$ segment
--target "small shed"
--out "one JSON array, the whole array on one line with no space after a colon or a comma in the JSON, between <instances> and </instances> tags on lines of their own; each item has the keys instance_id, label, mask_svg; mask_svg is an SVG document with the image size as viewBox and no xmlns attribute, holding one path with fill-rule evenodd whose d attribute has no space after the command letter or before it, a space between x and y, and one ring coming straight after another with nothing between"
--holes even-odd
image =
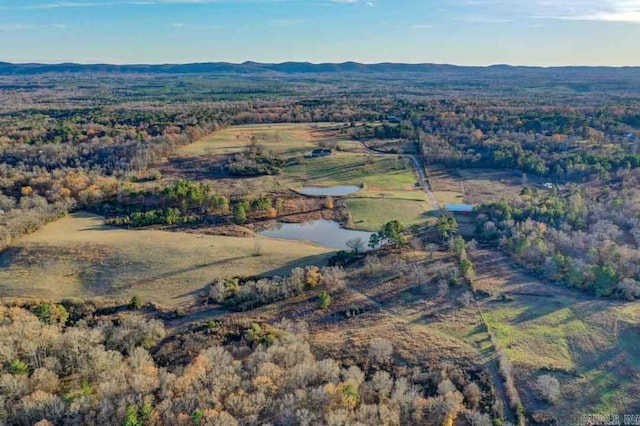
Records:
<instances>
[{"instance_id":1,"label":"small shed","mask_svg":"<svg viewBox=\"0 0 640 426\"><path fill-rule=\"evenodd\" d=\"M332 154L332 150L330 149L324 149L320 148L318 149L314 149L310 155L308 157L312 158L323 157L328 156Z\"/></svg>"},{"instance_id":2,"label":"small shed","mask_svg":"<svg viewBox=\"0 0 640 426\"><path fill-rule=\"evenodd\" d=\"M448 212L456 214L463 214L467 215L471 214L474 210L474 206L473 205L463 204L445 204L445 210Z\"/></svg>"}]
</instances>

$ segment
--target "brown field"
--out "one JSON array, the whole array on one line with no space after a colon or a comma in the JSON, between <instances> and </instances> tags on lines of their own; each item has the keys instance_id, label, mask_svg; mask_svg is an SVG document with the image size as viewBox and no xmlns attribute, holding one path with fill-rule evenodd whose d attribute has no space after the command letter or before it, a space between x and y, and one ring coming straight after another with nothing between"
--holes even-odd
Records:
<instances>
[{"instance_id":1,"label":"brown field","mask_svg":"<svg viewBox=\"0 0 640 426\"><path fill-rule=\"evenodd\" d=\"M462 293L469 289L465 286L450 286L447 296L439 297L436 282L419 285L406 275L397 275L393 266L387 265L373 278L358 270L350 270L350 285L332 296L333 302L327 311L318 309L317 291L311 290L300 296L242 313L230 313L215 309L193 318L203 322L213 317L224 317L225 322L276 322L283 318L303 320L310 325L312 347L318 355L348 360L356 353L366 353L369 340L381 336L393 342L397 364L439 366L455 365L487 380L496 397L508 405L496 351L502 349L513 365L513 376L527 415L542 418L549 415L573 425L583 413L634 412L640 409L632 396L639 391L640 375L639 337L640 304L598 299L564 288L547 285L515 268L501 253L491 250L480 250L472 256L476 267L475 288L490 295L477 297L477 303L464 308L460 303ZM446 252L436 252L433 260L424 252L404 253L406 261L418 263L427 273L427 280L434 276L434 268L446 269L455 265L455 259ZM562 399L556 406L541 400L534 385L536 378L543 374L551 374L561 382ZM513 411L507 408L504 412L507 419L514 420ZM175 323L181 326L189 324L188 318ZM496 337L491 338L487 329Z\"/></svg>"},{"instance_id":2,"label":"brown field","mask_svg":"<svg viewBox=\"0 0 640 426\"><path fill-rule=\"evenodd\" d=\"M449 169L439 166L429 166L430 181L435 195L440 203L457 203L476 204L501 201L499 199L513 200L518 199L522 186L522 178L520 172L510 172L487 169ZM540 185L542 181L529 176L527 180L530 185Z\"/></svg>"},{"instance_id":3,"label":"brown field","mask_svg":"<svg viewBox=\"0 0 640 426\"><path fill-rule=\"evenodd\" d=\"M427 271L427 281L421 284L407 279L406 274L398 275L393 265L395 257L387 259L388 263L373 277L365 274L360 270L350 270L350 285L331 296L333 301L328 310L318 310L317 291L309 291L297 297L258 308L247 312L230 314L213 310L214 317L223 317L226 323L276 322L283 318L302 320L309 324L314 351L321 357L330 357L347 361L357 354L366 354L370 339L384 337L393 343L397 363L445 368L454 365L458 368L473 371L475 375L487 378L488 387L498 378L490 340L486 333L482 332L483 322L475 306L463 307L458 302L461 294L468 290L465 286L452 286L446 296L439 298L437 284L431 280L436 275L435 268L449 268L455 265L454 258L445 252L436 252L432 260L425 252L411 252L402 256L409 262L415 263ZM198 320L205 321L211 318L199 316ZM185 325L185 320L178 320L177 324Z\"/></svg>"},{"instance_id":4,"label":"brown field","mask_svg":"<svg viewBox=\"0 0 640 426\"><path fill-rule=\"evenodd\" d=\"M22 238L0 255L0 290L4 298L34 298L59 300L66 297L82 297L130 298L133 294L169 307L191 303L203 287L217 278L266 274L286 273L295 266L323 263L329 250L309 243L284 241L260 238L261 256L254 256L256 242L251 238L241 238L152 230L128 230L104 226L101 217L87 214L74 214L47 225L38 231Z\"/></svg>"},{"instance_id":5,"label":"brown field","mask_svg":"<svg viewBox=\"0 0 640 426\"><path fill-rule=\"evenodd\" d=\"M333 123L315 123L311 124L277 124L234 126L217 132L183 148L178 153L179 157L209 156L220 156L240 152L247 148L253 139L257 144L279 153L288 155L305 154L318 147L318 144L325 142L334 144L343 143L348 146L351 141L337 134L337 130L340 125Z\"/></svg>"}]
</instances>

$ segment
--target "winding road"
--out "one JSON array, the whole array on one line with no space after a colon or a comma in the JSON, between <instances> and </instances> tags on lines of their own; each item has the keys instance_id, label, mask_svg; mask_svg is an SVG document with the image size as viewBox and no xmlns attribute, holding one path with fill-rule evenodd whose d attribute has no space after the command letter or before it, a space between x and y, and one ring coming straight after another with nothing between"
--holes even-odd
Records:
<instances>
[{"instance_id":1,"label":"winding road","mask_svg":"<svg viewBox=\"0 0 640 426\"><path fill-rule=\"evenodd\" d=\"M413 167L419 177L421 185L425 191L429 199L434 210L442 210L433 191L428 177L428 173L423 161L414 155L408 154L401 154L401 158L410 158ZM372 155L381 156L397 156L397 154L376 150L369 147L362 141L359 141L365 152L366 152Z\"/></svg>"}]
</instances>

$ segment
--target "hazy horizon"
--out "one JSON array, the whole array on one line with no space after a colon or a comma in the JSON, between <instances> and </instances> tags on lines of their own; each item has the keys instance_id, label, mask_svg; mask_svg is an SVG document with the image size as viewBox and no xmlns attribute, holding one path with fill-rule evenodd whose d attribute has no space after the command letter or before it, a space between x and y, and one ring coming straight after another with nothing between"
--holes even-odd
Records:
<instances>
[{"instance_id":1,"label":"hazy horizon","mask_svg":"<svg viewBox=\"0 0 640 426\"><path fill-rule=\"evenodd\" d=\"M379 65L383 64L404 65L426 65L441 66L490 68L500 66L532 68L636 68L640 68L640 64L636 65L591 65L587 64L543 65L529 64L531 65L502 63L478 64L467 64L424 62L399 62L391 61L369 62L364 62L349 60L338 62L328 62L296 61L286 60L275 62L265 62L248 59L241 62L219 61L210 61L206 60L193 62L124 62L120 63L112 62L102 62L98 61L90 62L61 61L57 62L46 62L40 61L18 62L6 61L0 58L0 63L6 63L14 65L62 65L67 64L83 66L101 65L118 66L179 66L199 64L213 64L224 63L234 65L242 65L246 63L253 63L267 65L276 65L288 63L306 63L315 65L355 63L365 65Z\"/></svg>"},{"instance_id":2,"label":"hazy horizon","mask_svg":"<svg viewBox=\"0 0 640 426\"><path fill-rule=\"evenodd\" d=\"M506 64L517 66L639 66L640 60L636 45L640 37L640 0L563 0L551 2L547 0L394 0L4 0L0 5L0 60L13 63L156 64L176 64L214 62L242 63L248 60L265 63L297 62L336 63L351 61L363 63L430 63L475 66Z\"/></svg>"}]
</instances>

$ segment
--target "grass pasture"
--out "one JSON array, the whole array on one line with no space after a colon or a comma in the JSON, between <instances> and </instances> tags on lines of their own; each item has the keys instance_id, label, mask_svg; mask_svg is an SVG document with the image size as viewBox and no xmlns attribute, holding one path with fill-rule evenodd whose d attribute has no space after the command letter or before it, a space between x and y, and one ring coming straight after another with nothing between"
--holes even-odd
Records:
<instances>
[{"instance_id":1,"label":"grass pasture","mask_svg":"<svg viewBox=\"0 0 640 426\"><path fill-rule=\"evenodd\" d=\"M431 206L423 189L415 187L416 178L413 170L407 160L384 157L371 157L365 154L350 154L340 153L327 158L306 159L303 164L286 168L285 173L292 181L292 185L298 189L303 186L314 186L327 187L337 185L361 185L364 189L346 198L345 202L352 215L356 229L374 231L390 220L397 219L407 226L425 221Z\"/></svg>"},{"instance_id":2,"label":"grass pasture","mask_svg":"<svg viewBox=\"0 0 640 426\"><path fill-rule=\"evenodd\" d=\"M399 221L406 226L422 223L426 220L429 210L425 208L428 204L426 201L417 202L413 200L394 198L361 198L351 197L344 201L352 215L355 229L375 231L392 218Z\"/></svg>"},{"instance_id":3,"label":"grass pasture","mask_svg":"<svg viewBox=\"0 0 640 426\"><path fill-rule=\"evenodd\" d=\"M104 226L100 217L86 214L74 214L47 225L38 231L19 240L8 250L0 255L0 287L3 297L12 298L33 297L58 300L67 297L88 297L129 298L134 294L166 306L178 306L192 301L201 289L216 278L239 276L250 276L268 273L286 273L294 266L322 263L329 250L308 243L266 239L260 238L262 256L254 256L256 242L252 239L150 230L127 230Z\"/></svg>"},{"instance_id":4,"label":"grass pasture","mask_svg":"<svg viewBox=\"0 0 640 426\"><path fill-rule=\"evenodd\" d=\"M338 125L334 123L315 123L313 124L274 124L235 126L224 129L184 147L178 152L178 156L184 157L205 156L215 156L231 154L241 152L248 147L252 140L272 151L285 155L294 156L298 154L306 154L323 142L335 144L351 142L341 137L336 132Z\"/></svg>"},{"instance_id":5,"label":"grass pasture","mask_svg":"<svg viewBox=\"0 0 640 426\"><path fill-rule=\"evenodd\" d=\"M372 157L365 154L338 153L329 157L310 159L305 159L302 164L288 167L284 170L284 175L303 185L316 186L327 186L351 184L356 185L364 184L369 191L413 191L416 178L408 161L385 157Z\"/></svg>"},{"instance_id":6,"label":"grass pasture","mask_svg":"<svg viewBox=\"0 0 640 426\"><path fill-rule=\"evenodd\" d=\"M640 302L631 303L595 298L567 289L544 284L511 267L507 258L493 251L480 251L474 258L477 272L476 287L493 295L480 301L480 308L483 312L484 321L495 336L497 345L503 349L514 366L515 380L525 407L531 412L538 411L554 415L557 419L565 419L570 424L577 419L577 414L603 414L638 411L628 396L636 392L640 378L640 359L637 355L640 321ZM561 382L562 399L557 405L550 405L540 399L534 385L536 378L543 374L551 374ZM577 413L576 407L580 407L581 412Z\"/></svg>"}]
</instances>

